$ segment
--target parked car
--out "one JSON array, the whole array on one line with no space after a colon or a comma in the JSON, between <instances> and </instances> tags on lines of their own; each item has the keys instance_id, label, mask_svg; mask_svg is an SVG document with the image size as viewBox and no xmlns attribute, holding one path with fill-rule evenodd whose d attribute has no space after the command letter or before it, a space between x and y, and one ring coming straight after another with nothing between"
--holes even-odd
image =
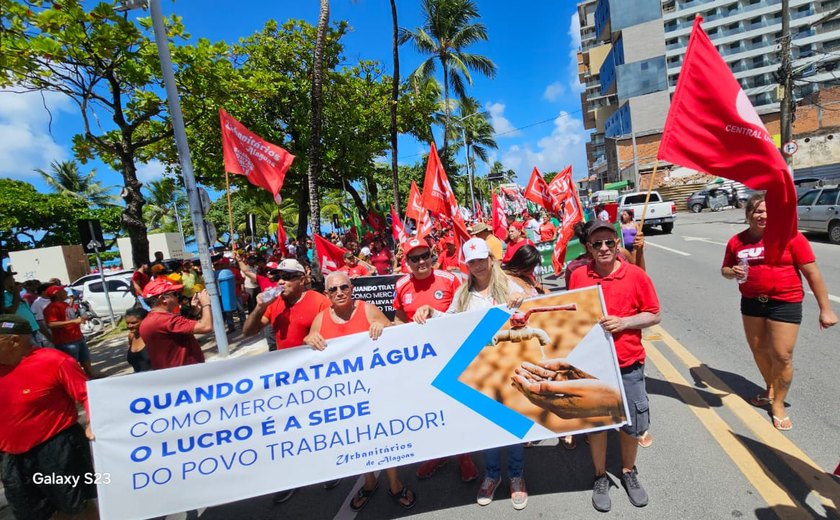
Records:
<instances>
[{"instance_id":1,"label":"parked car","mask_svg":"<svg viewBox=\"0 0 840 520\"><path fill-rule=\"evenodd\" d=\"M694 213L698 213L705 209L710 209L716 211L729 206L737 208L743 208L748 198L756 192L756 191L746 187L735 189L723 187L716 187L714 188L709 188L692 193L686 201L686 205L689 210Z\"/></svg>"},{"instance_id":2,"label":"parked car","mask_svg":"<svg viewBox=\"0 0 840 520\"><path fill-rule=\"evenodd\" d=\"M835 244L840 244L840 199L840 187L833 185L809 190L799 198L797 209L800 230L828 234L829 241Z\"/></svg>"},{"instance_id":3,"label":"parked car","mask_svg":"<svg viewBox=\"0 0 840 520\"><path fill-rule=\"evenodd\" d=\"M116 317L122 316L126 310L134 306L137 298L130 291L133 270L121 270L104 274L112 309ZM108 317L108 307L105 295L105 291L100 274L96 273L79 278L70 285L74 292L79 293L79 297L89 303L92 311L99 317Z\"/></svg>"},{"instance_id":4,"label":"parked car","mask_svg":"<svg viewBox=\"0 0 840 520\"><path fill-rule=\"evenodd\" d=\"M676 217L676 204L669 201L663 201L659 193L652 190L645 215L644 222L645 228L652 226L660 226L664 233L671 233L673 228ZM621 195L618 199L618 208L617 210L619 215L625 210L631 210L634 216L634 221L641 221L647 193L637 192L639 193L630 193Z\"/></svg>"}]
</instances>

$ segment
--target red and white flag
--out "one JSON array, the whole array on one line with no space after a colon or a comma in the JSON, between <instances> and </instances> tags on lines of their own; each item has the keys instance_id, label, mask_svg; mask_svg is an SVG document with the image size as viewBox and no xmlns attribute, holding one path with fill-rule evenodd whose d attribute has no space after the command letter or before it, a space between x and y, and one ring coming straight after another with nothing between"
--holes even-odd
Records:
<instances>
[{"instance_id":1,"label":"red and white flag","mask_svg":"<svg viewBox=\"0 0 840 520\"><path fill-rule=\"evenodd\" d=\"M288 255L288 250L286 245L287 237L284 227L282 217L278 210L278 229L277 231L278 247L282 254L284 258Z\"/></svg>"},{"instance_id":2,"label":"red and white flag","mask_svg":"<svg viewBox=\"0 0 840 520\"><path fill-rule=\"evenodd\" d=\"M313 234L315 250L321 269L322 274L326 275L337 270L345 265L344 256L348 251L330 242L317 234Z\"/></svg>"},{"instance_id":3,"label":"red and white flag","mask_svg":"<svg viewBox=\"0 0 840 520\"><path fill-rule=\"evenodd\" d=\"M417 221L420 219L420 214L424 209L422 203L422 198L415 182L412 179L409 195L408 202L405 213L406 218L411 218Z\"/></svg>"},{"instance_id":4,"label":"red and white flag","mask_svg":"<svg viewBox=\"0 0 840 520\"><path fill-rule=\"evenodd\" d=\"M505 240L507 236L507 231L509 227L503 204L499 198L499 194L494 193L492 194L491 217L491 224L494 235L501 240Z\"/></svg>"},{"instance_id":5,"label":"red and white flag","mask_svg":"<svg viewBox=\"0 0 840 520\"><path fill-rule=\"evenodd\" d=\"M406 232L405 228L398 214L393 206L391 206L392 228L393 237L398 244L402 243L408 240L408 236Z\"/></svg>"},{"instance_id":6,"label":"red and white flag","mask_svg":"<svg viewBox=\"0 0 840 520\"><path fill-rule=\"evenodd\" d=\"M664 129L658 154L659 159L741 182L756 190L766 190L767 222L764 235L765 259L772 264L778 262L787 243L795 235L797 228L797 196L791 173L759 116L729 68L701 27L702 18L696 17L688 46Z\"/></svg>"},{"instance_id":7,"label":"red and white flag","mask_svg":"<svg viewBox=\"0 0 840 520\"><path fill-rule=\"evenodd\" d=\"M554 205L558 212L562 210L565 200L569 195L567 187L568 184L566 179L571 180L572 174L572 166L570 165L556 175L548 185L548 190L554 204Z\"/></svg>"},{"instance_id":8,"label":"red and white flag","mask_svg":"<svg viewBox=\"0 0 840 520\"><path fill-rule=\"evenodd\" d=\"M571 167L568 167L556 177L562 177L558 183L560 192L566 194L562 204L563 213L560 232L556 242L552 257L552 261L556 276L560 274L564 268L566 252L569 241L574 234L574 225L579 222L583 221L583 211L572 176ZM558 179L554 178L552 182Z\"/></svg>"},{"instance_id":9,"label":"red and white flag","mask_svg":"<svg viewBox=\"0 0 840 520\"><path fill-rule=\"evenodd\" d=\"M421 212L417 221L417 238L422 239L429 235L433 229L433 225L428 211L424 208Z\"/></svg>"},{"instance_id":10,"label":"red and white flag","mask_svg":"<svg viewBox=\"0 0 840 520\"><path fill-rule=\"evenodd\" d=\"M529 200L553 213L557 213L557 208L549 191L548 185L536 167L534 167L528 184L525 191L525 197Z\"/></svg>"},{"instance_id":11,"label":"red and white flag","mask_svg":"<svg viewBox=\"0 0 840 520\"><path fill-rule=\"evenodd\" d=\"M468 240L470 236L459 210L459 206L446 174L443 168L434 143L432 143L430 149L426 172L422 197L422 206L436 215L451 218L456 234L464 240Z\"/></svg>"},{"instance_id":12,"label":"red and white flag","mask_svg":"<svg viewBox=\"0 0 840 520\"><path fill-rule=\"evenodd\" d=\"M285 175L294 160L295 156L278 146L263 140L227 113L223 108L219 109L225 171L236 174L245 175L251 183L268 191L276 197L283 185Z\"/></svg>"}]
</instances>

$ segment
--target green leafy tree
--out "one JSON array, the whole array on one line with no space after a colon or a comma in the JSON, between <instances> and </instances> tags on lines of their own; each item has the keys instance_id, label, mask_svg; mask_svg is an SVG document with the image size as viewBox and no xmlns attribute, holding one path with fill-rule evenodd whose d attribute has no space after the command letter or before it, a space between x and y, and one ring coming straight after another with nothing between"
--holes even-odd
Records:
<instances>
[{"instance_id":1,"label":"green leafy tree","mask_svg":"<svg viewBox=\"0 0 840 520\"><path fill-rule=\"evenodd\" d=\"M192 234L192 224L188 209L188 202L185 190L172 177L166 177L151 181L145 187L147 203L144 207L144 215L148 228L160 232L179 232L178 221L180 217L185 238Z\"/></svg>"},{"instance_id":2,"label":"green leafy tree","mask_svg":"<svg viewBox=\"0 0 840 520\"><path fill-rule=\"evenodd\" d=\"M421 7L424 20L423 25L413 30L402 29L400 41L411 43L418 53L428 56L408 78L411 83L416 84L423 78L433 77L438 62L443 74L444 114L442 156L450 156L448 148L452 107L450 101L450 88L461 99L466 98L466 84L472 85L472 77L470 71L478 72L490 78L495 77L496 65L487 57L467 52L467 48L474 44L488 39L486 28L482 23L474 21L479 15L476 4L471 0L422 0Z\"/></svg>"},{"instance_id":3,"label":"green leafy tree","mask_svg":"<svg viewBox=\"0 0 840 520\"><path fill-rule=\"evenodd\" d=\"M79 171L79 164L75 161L55 161L51 163L49 172L39 169L35 170L55 192L81 199L92 205L101 207L115 204L116 198L108 193L108 189L103 187L100 182L95 180L96 170L91 170L88 174L84 174Z\"/></svg>"}]
</instances>

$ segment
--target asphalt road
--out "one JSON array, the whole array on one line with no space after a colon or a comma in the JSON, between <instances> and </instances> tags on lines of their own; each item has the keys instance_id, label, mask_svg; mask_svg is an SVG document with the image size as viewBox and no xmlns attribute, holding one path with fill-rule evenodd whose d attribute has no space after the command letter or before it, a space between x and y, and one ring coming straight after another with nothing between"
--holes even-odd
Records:
<instances>
[{"instance_id":1,"label":"asphalt road","mask_svg":"<svg viewBox=\"0 0 840 520\"><path fill-rule=\"evenodd\" d=\"M630 504L620 484L611 491L613 510L607 515L594 511L590 502L593 471L586 444L580 438L578 448L570 452L557 445L527 448L525 471L530 497L527 509L516 513L512 508L506 479L497 491L494 503L483 508L474 503L478 483L461 483L454 460L430 480L420 481L413 475L417 465L400 468L402 479L419 495L416 508L404 512L385 494L386 479L363 512L354 515L346 505L360 481L346 478L338 488L329 491L313 485L302 489L288 502L274 506L269 495L170 517L208 520L293 518L298 519L378 519L412 516L420 519L585 518L606 517L702 519L747 518L840 518L840 480L829 475L840 460L840 328L819 331L815 299L806 294L803 324L796 349L794 382L787 403L794 430L782 433L773 428L766 410L754 408L744 400L761 390L761 379L743 337L736 283L718 275L726 240L745 227L742 210L681 214L672 234L648 235L647 266L662 302L662 325L646 331L648 393L651 399L653 447L639 450L638 465L641 480L651 497L648 507L637 509ZM840 314L840 246L829 244L824 237L810 237L836 310ZM611 436L607 469L615 476L621 471L615 436ZM474 456L481 467L481 455Z\"/></svg>"}]
</instances>

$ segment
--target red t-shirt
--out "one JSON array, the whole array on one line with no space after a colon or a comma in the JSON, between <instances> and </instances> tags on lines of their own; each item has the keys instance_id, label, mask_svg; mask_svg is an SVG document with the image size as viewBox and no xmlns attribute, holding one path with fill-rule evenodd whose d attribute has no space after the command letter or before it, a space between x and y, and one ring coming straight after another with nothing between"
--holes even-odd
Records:
<instances>
[{"instance_id":1,"label":"red t-shirt","mask_svg":"<svg viewBox=\"0 0 840 520\"><path fill-rule=\"evenodd\" d=\"M350 320L344 323L336 323L332 318L330 309L323 310L320 314L322 318L321 326L319 332L324 339L336 338L362 332L367 332L370 328L370 323L367 317L366 306L371 305L363 301L357 301L356 306Z\"/></svg>"},{"instance_id":2,"label":"red t-shirt","mask_svg":"<svg viewBox=\"0 0 840 520\"><path fill-rule=\"evenodd\" d=\"M235 280L235 292L236 296L241 296L243 292L243 288L244 278L240 269L236 267L228 267L233 272Z\"/></svg>"},{"instance_id":3,"label":"red t-shirt","mask_svg":"<svg viewBox=\"0 0 840 520\"><path fill-rule=\"evenodd\" d=\"M539 228L539 233L541 242L545 242L554 239L556 232L556 227L550 222L543 222Z\"/></svg>"},{"instance_id":4,"label":"red t-shirt","mask_svg":"<svg viewBox=\"0 0 840 520\"><path fill-rule=\"evenodd\" d=\"M387 249L383 249L375 253L373 253L369 261L376 269L379 275L384 275L389 273L391 269L393 255Z\"/></svg>"},{"instance_id":5,"label":"red t-shirt","mask_svg":"<svg viewBox=\"0 0 840 520\"><path fill-rule=\"evenodd\" d=\"M290 307L287 306L285 300L281 297L276 298L267 308L264 316L268 319L274 330L278 350L288 348L296 347L304 344L303 340L308 333L315 318L320 312L331 306L329 299L320 293L310 290L305 292L299 301Z\"/></svg>"},{"instance_id":6,"label":"red t-shirt","mask_svg":"<svg viewBox=\"0 0 840 520\"><path fill-rule=\"evenodd\" d=\"M75 359L63 352L53 349L44 348L34 350L23 358L17 366L0 365L0 401L3 405L3 418L0 422L0 453L21 454L46 441L79 421L75 402L81 402L88 411L86 384L87 379Z\"/></svg>"},{"instance_id":7,"label":"red t-shirt","mask_svg":"<svg viewBox=\"0 0 840 520\"><path fill-rule=\"evenodd\" d=\"M179 315L167 312L150 312L140 325L139 332L146 345L153 370L157 370L200 363L204 363L204 356L199 343L195 337L193 332L197 322Z\"/></svg>"},{"instance_id":8,"label":"red t-shirt","mask_svg":"<svg viewBox=\"0 0 840 520\"><path fill-rule=\"evenodd\" d=\"M53 301L44 308L44 319L46 323L66 321L73 320L79 317L75 309L69 305L64 301ZM50 329L53 339L53 343L57 345L70 343L82 340L84 337L79 323L73 323Z\"/></svg>"},{"instance_id":9,"label":"red t-shirt","mask_svg":"<svg viewBox=\"0 0 840 520\"><path fill-rule=\"evenodd\" d=\"M658 298L652 282L645 272L639 268L626 262L621 262L618 270L603 278L595 271L593 262L589 262L586 266L582 266L574 271L571 276L569 288L574 289L594 286L600 284L603 291L607 312L610 316L625 317L633 316L643 312L658 313L660 309ZM645 360L645 351L641 341L642 333L641 329L628 329L613 335L616 353L620 367L626 367Z\"/></svg>"},{"instance_id":10,"label":"red t-shirt","mask_svg":"<svg viewBox=\"0 0 840 520\"><path fill-rule=\"evenodd\" d=\"M436 269L429 277L419 280L410 274L399 279L396 284L394 301L393 306L395 310L403 309L410 321L419 307L428 304L434 309L444 313L448 309L461 282L456 276L451 273Z\"/></svg>"},{"instance_id":11,"label":"red t-shirt","mask_svg":"<svg viewBox=\"0 0 840 520\"><path fill-rule=\"evenodd\" d=\"M360 264L356 264L355 266L345 265L338 270L345 273L350 277L367 276L369 273L368 269L364 266Z\"/></svg>"},{"instance_id":12,"label":"red t-shirt","mask_svg":"<svg viewBox=\"0 0 840 520\"><path fill-rule=\"evenodd\" d=\"M458 252L456 248L455 252L450 256L445 248L439 257L439 269L446 271L451 268L460 269L460 264L458 258Z\"/></svg>"},{"instance_id":13,"label":"red t-shirt","mask_svg":"<svg viewBox=\"0 0 840 520\"><path fill-rule=\"evenodd\" d=\"M805 298L800 273L800 266L814 262L815 256L807 239L800 232L787 244L778 265L765 265L764 260L764 249L763 240L755 238L746 230L731 238L727 244L722 267L734 267L741 257L746 257L750 263L746 282L737 286L744 298L754 298L765 296L780 301L794 303L800 302Z\"/></svg>"},{"instance_id":14,"label":"red t-shirt","mask_svg":"<svg viewBox=\"0 0 840 520\"><path fill-rule=\"evenodd\" d=\"M139 286L142 291L151 279L149 275L140 271L135 271L131 279L132 285L132 289L135 282Z\"/></svg>"},{"instance_id":15,"label":"red t-shirt","mask_svg":"<svg viewBox=\"0 0 840 520\"><path fill-rule=\"evenodd\" d=\"M259 287L260 292L263 292L272 287L277 285L268 278L268 277L258 274L256 276L256 281Z\"/></svg>"},{"instance_id":16,"label":"red t-shirt","mask_svg":"<svg viewBox=\"0 0 840 520\"><path fill-rule=\"evenodd\" d=\"M503 258L502 262L505 263L509 262L518 249L526 245L534 246L535 245L531 240L526 238L517 242L513 243L508 242L507 249Z\"/></svg>"}]
</instances>

